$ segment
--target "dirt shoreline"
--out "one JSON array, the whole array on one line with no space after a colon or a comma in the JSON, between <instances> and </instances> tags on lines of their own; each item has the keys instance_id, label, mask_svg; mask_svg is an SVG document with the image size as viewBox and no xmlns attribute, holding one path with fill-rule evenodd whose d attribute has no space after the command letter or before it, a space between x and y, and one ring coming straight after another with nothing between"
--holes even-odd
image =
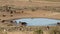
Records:
<instances>
[{"instance_id":1,"label":"dirt shoreline","mask_svg":"<svg viewBox=\"0 0 60 34\"><path fill-rule=\"evenodd\" d=\"M43 17L25 17L21 18L18 18L12 19L13 20L25 19L31 18L29 19L39 18L50 19L56 20L60 20L60 18L55 18ZM10 20L11 20L11 19L8 19Z\"/></svg>"}]
</instances>

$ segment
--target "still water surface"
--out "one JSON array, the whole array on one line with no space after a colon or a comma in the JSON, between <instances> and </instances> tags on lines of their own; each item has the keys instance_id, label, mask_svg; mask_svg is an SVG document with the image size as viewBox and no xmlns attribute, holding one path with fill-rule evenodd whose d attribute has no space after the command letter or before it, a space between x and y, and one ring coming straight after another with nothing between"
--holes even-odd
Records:
<instances>
[{"instance_id":1,"label":"still water surface","mask_svg":"<svg viewBox=\"0 0 60 34\"><path fill-rule=\"evenodd\" d=\"M27 26L42 26L53 25L57 23L58 22L60 22L60 20L51 19L45 18L24 18L22 19L16 20L18 24L20 22L18 21L25 22L27 23Z\"/></svg>"}]
</instances>

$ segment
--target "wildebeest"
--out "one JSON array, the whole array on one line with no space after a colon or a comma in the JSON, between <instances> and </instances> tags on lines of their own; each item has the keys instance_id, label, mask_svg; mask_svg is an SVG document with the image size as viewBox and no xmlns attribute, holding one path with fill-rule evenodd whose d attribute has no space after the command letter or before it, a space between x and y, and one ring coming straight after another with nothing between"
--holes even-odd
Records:
<instances>
[{"instance_id":1,"label":"wildebeest","mask_svg":"<svg viewBox=\"0 0 60 34\"><path fill-rule=\"evenodd\" d=\"M57 25L60 25L60 22L57 22Z\"/></svg>"}]
</instances>

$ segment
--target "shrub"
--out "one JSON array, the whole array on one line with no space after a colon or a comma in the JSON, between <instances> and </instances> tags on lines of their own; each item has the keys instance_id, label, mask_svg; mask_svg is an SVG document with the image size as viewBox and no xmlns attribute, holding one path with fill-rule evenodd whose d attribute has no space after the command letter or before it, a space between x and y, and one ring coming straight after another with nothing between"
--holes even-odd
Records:
<instances>
[{"instance_id":1,"label":"shrub","mask_svg":"<svg viewBox=\"0 0 60 34\"><path fill-rule=\"evenodd\" d=\"M42 30L41 30L34 31L34 34L43 34L43 31Z\"/></svg>"},{"instance_id":2,"label":"shrub","mask_svg":"<svg viewBox=\"0 0 60 34\"><path fill-rule=\"evenodd\" d=\"M51 30L50 34L60 34L60 30L55 28L56 29Z\"/></svg>"}]
</instances>

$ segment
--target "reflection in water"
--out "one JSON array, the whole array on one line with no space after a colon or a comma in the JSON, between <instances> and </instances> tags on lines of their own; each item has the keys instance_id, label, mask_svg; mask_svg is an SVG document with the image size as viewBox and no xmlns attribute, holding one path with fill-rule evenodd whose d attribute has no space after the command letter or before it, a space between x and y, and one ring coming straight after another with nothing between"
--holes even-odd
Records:
<instances>
[{"instance_id":1,"label":"reflection in water","mask_svg":"<svg viewBox=\"0 0 60 34\"><path fill-rule=\"evenodd\" d=\"M18 24L20 22L18 21L25 22L26 22L28 26L44 26L57 24L57 22L60 22L60 20L57 20L45 18L32 18L34 19L30 18L27 18L25 19L26 18L22 19L16 20Z\"/></svg>"}]
</instances>

